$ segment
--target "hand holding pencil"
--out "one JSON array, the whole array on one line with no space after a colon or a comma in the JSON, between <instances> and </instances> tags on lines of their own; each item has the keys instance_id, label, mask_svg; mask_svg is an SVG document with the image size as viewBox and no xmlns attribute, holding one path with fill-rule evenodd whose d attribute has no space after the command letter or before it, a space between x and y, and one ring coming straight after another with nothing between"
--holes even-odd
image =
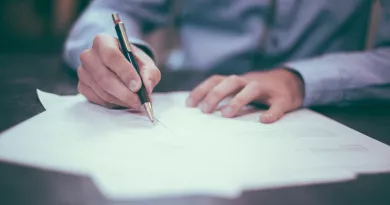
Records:
<instances>
[{"instance_id":1,"label":"hand holding pencil","mask_svg":"<svg viewBox=\"0 0 390 205\"><path fill-rule=\"evenodd\" d=\"M132 64L127 60L121 50L120 42L113 36L103 34L99 34L94 38L92 46L80 55L81 64L78 69L79 84L78 85L79 92L85 96L89 101L109 108L122 107L141 108L142 105L138 93L143 84L147 94L149 97L154 88L160 80L161 74L154 62L149 56L136 46L130 45L133 50L134 59L139 69L139 74Z\"/></svg>"}]
</instances>

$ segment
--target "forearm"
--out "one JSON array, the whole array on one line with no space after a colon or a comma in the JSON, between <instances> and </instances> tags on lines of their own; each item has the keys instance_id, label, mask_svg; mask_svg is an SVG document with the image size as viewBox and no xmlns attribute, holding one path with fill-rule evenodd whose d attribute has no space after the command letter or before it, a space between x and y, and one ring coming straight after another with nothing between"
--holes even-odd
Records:
<instances>
[{"instance_id":1,"label":"forearm","mask_svg":"<svg viewBox=\"0 0 390 205\"><path fill-rule=\"evenodd\" d=\"M331 54L311 59L288 63L286 65L295 70L302 76L305 86L304 106L320 105L327 104L332 104L349 101L357 101L367 99L390 100L390 48L379 48L374 50L365 52L345 53Z\"/></svg>"}]
</instances>

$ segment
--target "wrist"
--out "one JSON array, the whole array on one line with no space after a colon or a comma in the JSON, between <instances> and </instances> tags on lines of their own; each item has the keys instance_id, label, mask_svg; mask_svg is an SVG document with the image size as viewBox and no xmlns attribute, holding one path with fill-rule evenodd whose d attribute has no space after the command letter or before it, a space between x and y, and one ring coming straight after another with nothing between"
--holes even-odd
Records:
<instances>
[{"instance_id":1,"label":"wrist","mask_svg":"<svg viewBox=\"0 0 390 205\"><path fill-rule=\"evenodd\" d=\"M287 76L287 80L288 79L286 82L288 87L290 87L294 96L293 95L294 103L298 107L302 107L304 99L305 94L305 90L304 81L300 73L292 68L288 67L283 67L282 70L284 70Z\"/></svg>"}]
</instances>

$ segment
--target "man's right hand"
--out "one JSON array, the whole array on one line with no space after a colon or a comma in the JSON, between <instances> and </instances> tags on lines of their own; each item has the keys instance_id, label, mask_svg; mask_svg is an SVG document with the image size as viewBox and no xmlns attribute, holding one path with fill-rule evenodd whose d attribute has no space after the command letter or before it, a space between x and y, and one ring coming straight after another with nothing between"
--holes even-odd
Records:
<instances>
[{"instance_id":1,"label":"man's right hand","mask_svg":"<svg viewBox=\"0 0 390 205\"><path fill-rule=\"evenodd\" d=\"M120 49L120 45L117 39L111 36L101 34L94 37L92 48L86 50L80 55L81 65L78 69L78 75L79 79L78 88L79 92L85 96L89 101L106 107L113 108L120 106L122 107L141 108L139 99L136 93L141 88L141 81L139 75L132 65L125 58ZM137 63L139 67L142 79L147 91L150 95L154 88L161 79L161 74L159 70L152 59L140 49L132 45Z\"/></svg>"}]
</instances>

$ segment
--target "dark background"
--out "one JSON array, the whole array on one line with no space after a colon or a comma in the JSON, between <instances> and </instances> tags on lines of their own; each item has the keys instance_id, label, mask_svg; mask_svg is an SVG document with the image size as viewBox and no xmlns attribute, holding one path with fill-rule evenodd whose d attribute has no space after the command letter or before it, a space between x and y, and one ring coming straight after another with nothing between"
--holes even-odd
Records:
<instances>
[{"instance_id":1,"label":"dark background","mask_svg":"<svg viewBox=\"0 0 390 205\"><path fill-rule=\"evenodd\" d=\"M0 54L33 53L61 53L63 43L66 36L71 25L88 3L88 0L2 0L0 3L0 26L1 30L0 35Z\"/></svg>"},{"instance_id":2,"label":"dark background","mask_svg":"<svg viewBox=\"0 0 390 205\"><path fill-rule=\"evenodd\" d=\"M62 52L63 44L72 25L77 19L82 12L88 5L91 0L0 0L0 55L9 54L54 54L59 56ZM142 39L152 45L157 54L157 63L160 67L166 59L172 49L176 44L174 34L174 30L172 24L166 27L155 31ZM3 68L0 64L0 70ZM174 12L172 8L172 16Z\"/></svg>"}]
</instances>

